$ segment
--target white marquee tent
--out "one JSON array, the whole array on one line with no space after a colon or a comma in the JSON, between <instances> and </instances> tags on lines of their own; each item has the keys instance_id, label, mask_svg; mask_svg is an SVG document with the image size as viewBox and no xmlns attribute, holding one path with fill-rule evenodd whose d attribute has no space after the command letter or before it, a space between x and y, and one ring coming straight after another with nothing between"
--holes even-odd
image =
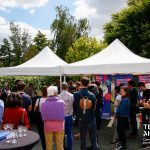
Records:
<instances>
[{"instance_id":1,"label":"white marquee tent","mask_svg":"<svg viewBox=\"0 0 150 150\"><path fill-rule=\"evenodd\" d=\"M147 59L139 56L130 51L130 50L117 39L116 40L103 50L96 54L88 58L81 61L70 64L65 66L64 69L64 74L66 75L70 75L89 74L127 74L131 73L132 74L141 74L150 73L150 59Z\"/></svg>"},{"instance_id":2,"label":"white marquee tent","mask_svg":"<svg viewBox=\"0 0 150 150\"><path fill-rule=\"evenodd\" d=\"M62 76L63 74L63 66L68 64L61 59L51 50L47 47L45 47L41 52L34 57L28 61L18 66L14 67L12 67L0 68L0 74L1 76L8 75L32 75L49 76Z\"/></svg>"}]
</instances>

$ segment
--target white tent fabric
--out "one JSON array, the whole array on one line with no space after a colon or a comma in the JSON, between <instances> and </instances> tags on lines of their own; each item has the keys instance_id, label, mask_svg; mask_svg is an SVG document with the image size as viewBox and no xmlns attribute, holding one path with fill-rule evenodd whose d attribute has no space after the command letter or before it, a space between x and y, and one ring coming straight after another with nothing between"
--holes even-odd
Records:
<instances>
[{"instance_id":1,"label":"white tent fabric","mask_svg":"<svg viewBox=\"0 0 150 150\"><path fill-rule=\"evenodd\" d=\"M150 73L150 59L147 59L139 56L130 51L130 50L117 39L116 40L103 50L87 59L67 65L64 68L64 74L69 75L88 74L126 74L130 73L133 74L146 73Z\"/></svg>"},{"instance_id":2,"label":"white tent fabric","mask_svg":"<svg viewBox=\"0 0 150 150\"><path fill-rule=\"evenodd\" d=\"M49 76L58 76L63 75L63 66L66 65L67 65L67 63L61 59L51 50L47 47L45 47L41 52L34 57L28 61L20 65L15 67L1 68L0 69L0 75L32 75Z\"/></svg>"}]
</instances>

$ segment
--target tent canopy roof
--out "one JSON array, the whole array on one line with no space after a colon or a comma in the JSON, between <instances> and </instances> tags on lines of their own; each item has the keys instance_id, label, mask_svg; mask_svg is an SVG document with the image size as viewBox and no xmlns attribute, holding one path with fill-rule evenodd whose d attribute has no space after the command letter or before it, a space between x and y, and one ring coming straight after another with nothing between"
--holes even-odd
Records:
<instances>
[{"instance_id":1,"label":"tent canopy roof","mask_svg":"<svg viewBox=\"0 0 150 150\"><path fill-rule=\"evenodd\" d=\"M41 52L31 59L24 63L20 65L15 67L16 68L34 68L38 67L36 68L43 67L53 67L66 65L67 63L58 57L53 51L48 48L50 47L45 47Z\"/></svg>"},{"instance_id":2,"label":"tent canopy roof","mask_svg":"<svg viewBox=\"0 0 150 150\"><path fill-rule=\"evenodd\" d=\"M131 51L117 39L113 42L107 47L103 50L96 54L88 58L81 61L70 64L70 65L74 66L87 65L93 65L110 64L118 64L127 63L125 64L134 63L143 63L150 62L150 59L147 59L139 56L135 54Z\"/></svg>"},{"instance_id":3,"label":"tent canopy roof","mask_svg":"<svg viewBox=\"0 0 150 150\"><path fill-rule=\"evenodd\" d=\"M49 76L58 76L63 75L63 66L66 65L67 65L67 63L61 59L51 50L47 47L45 47L41 52L31 59L24 63L20 65L14 67L0 68L0 75L32 75Z\"/></svg>"},{"instance_id":4,"label":"tent canopy roof","mask_svg":"<svg viewBox=\"0 0 150 150\"><path fill-rule=\"evenodd\" d=\"M123 74L130 73L143 73L150 72L150 59L147 59L139 56L135 54L131 51L117 39L113 42L103 50L96 54L88 58L81 61L70 64L66 66L64 70L65 74L75 75L76 74L115 74L119 73Z\"/></svg>"}]
</instances>

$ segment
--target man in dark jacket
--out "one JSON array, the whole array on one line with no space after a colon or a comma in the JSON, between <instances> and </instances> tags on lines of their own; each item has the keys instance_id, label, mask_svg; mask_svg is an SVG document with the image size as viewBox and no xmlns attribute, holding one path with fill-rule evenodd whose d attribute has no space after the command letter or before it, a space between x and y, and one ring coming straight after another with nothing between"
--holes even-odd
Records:
<instances>
[{"instance_id":1,"label":"man in dark jacket","mask_svg":"<svg viewBox=\"0 0 150 150\"><path fill-rule=\"evenodd\" d=\"M101 122L101 111L103 104L103 98L101 94L98 89L97 85L95 84L91 84L88 89L89 89L90 93L91 92L95 95L96 99L95 115L96 118L97 130L100 130Z\"/></svg>"},{"instance_id":2,"label":"man in dark jacket","mask_svg":"<svg viewBox=\"0 0 150 150\"><path fill-rule=\"evenodd\" d=\"M137 124L136 115L137 107L138 93L137 89L135 87L136 85L134 81L132 80L131 79L128 83L128 87L130 91L130 121L132 132L131 131L131 136L136 136L137 134L138 129L137 128Z\"/></svg>"},{"instance_id":3,"label":"man in dark jacket","mask_svg":"<svg viewBox=\"0 0 150 150\"><path fill-rule=\"evenodd\" d=\"M88 90L89 80L87 77L83 77L81 80L82 85L82 89L74 95L74 107L76 114L79 119L79 123L80 135L81 145L80 149L82 150L86 150L86 135L87 131L88 131L91 137L92 150L97 150L98 145L97 147L96 134L96 125L95 110L95 104L96 100L95 95ZM88 109L85 108L87 104L85 104L85 99L86 97L90 102L91 100L91 107ZM83 104L84 108L83 110L80 104L82 99L84 101Z\"/></svg>"}]
</instances>

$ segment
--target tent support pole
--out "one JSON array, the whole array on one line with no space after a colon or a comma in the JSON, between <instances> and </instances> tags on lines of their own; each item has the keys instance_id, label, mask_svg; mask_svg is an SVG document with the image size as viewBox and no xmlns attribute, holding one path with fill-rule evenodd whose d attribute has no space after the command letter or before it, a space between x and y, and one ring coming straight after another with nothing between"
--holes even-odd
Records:
<instances>
[{"instance_id":1,"label":"tent support pole","mask_svg":"<svg viewBox=\"0 0 150 150\"><path fill-rule=\"evenodd\" d=\"M60 74L60 93L62 91L61 87L62 81L62 76Z\"/></svg>"},{"instance_id":2,"label":"tent support pole","mask_svg":"<svg viewBox=\"0 0 150 150\"><path fill-rule=\"evenodd\" d=\"M64 74L63 78L64 76L64 82L66 82L66 76Z\"/></svg>"}]
</instances>

